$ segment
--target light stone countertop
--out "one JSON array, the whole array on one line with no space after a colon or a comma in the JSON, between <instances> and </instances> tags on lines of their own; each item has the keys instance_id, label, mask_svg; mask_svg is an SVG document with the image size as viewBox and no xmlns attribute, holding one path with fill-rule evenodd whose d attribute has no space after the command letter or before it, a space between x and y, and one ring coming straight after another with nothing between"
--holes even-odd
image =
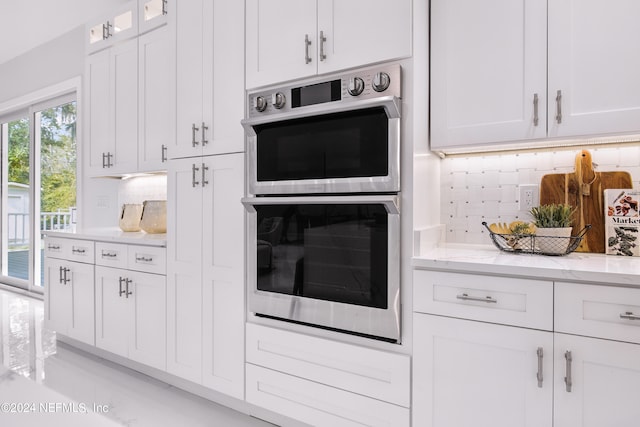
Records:
<instances>
[{"instance_id":1,"label":"light stone countertop","mask_svg":"<svg viewBox=\"0 0 640 427\"><path fill-rule=\"evenodd\" d=\"M564 281L618 285L640 287L640 258L575 252L564 256L549 256L529 254L518 254L502 252L493 246L483 245L446 244L423 252L420 256L413 257L412 264L413 268L476 274L485 274Z\"/></svg>"},{"instance_id":2,"label":"light stone countertop","mask_svg":"<svg viewBox=\"0 0 640 427\"><path fill-rule=\"evenodd\" d=\"M124 232L117 227L107 227L103 228L98 228L78 229L74 231L53 231L49 230L41 232L43 235L53 237L69 238L85 240L105 241L107 242L133 244L149 246L166 247L167 239L166 234L150 234L143 232Z\"/></svg>"}]
</instances>

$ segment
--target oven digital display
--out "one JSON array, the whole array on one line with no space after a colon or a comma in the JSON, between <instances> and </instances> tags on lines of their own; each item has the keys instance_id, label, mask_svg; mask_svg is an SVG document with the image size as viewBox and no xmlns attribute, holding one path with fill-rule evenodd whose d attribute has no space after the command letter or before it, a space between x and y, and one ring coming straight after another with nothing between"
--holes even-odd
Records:
<instances>
[{"instance_id":1,"label":"oven digital display","mask_svg":"<svg viewBox=\"0 0 640 427\"><path fill-rule=\"evenodd\" d=\"M295 88L292 89L292 108L324 103L326 102L337 101L341 99L341 80L338 79L327 82Z\"/></svg>"}]
</instances>

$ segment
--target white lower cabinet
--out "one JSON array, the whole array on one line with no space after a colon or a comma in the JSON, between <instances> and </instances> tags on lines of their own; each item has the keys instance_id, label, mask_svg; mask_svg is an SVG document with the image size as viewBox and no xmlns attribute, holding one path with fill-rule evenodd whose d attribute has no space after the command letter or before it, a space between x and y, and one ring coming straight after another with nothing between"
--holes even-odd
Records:
<instances>
[{"instance_id":1,"label":"white lower cabinet","mask_svg":"<svg viewBox=\"0 0 640 427\"><path fill-rule=\"evenodd\" d=\"M410 426L410 356L310 336L254 324L247 324L247 361L246 398L248 402L312 425L325 426Z\"/></svg>"},{"instance_id":2,"label":"white lower cabinet","mask_svg":"<svg viewBox=\"0 0 640 427\"><path fill-rule=\"evenodd\" d=\"M48 328L82 342L93 345L95 341L94 328L94 265L54 258L46 257L44 265L45 281L45 317Z\"/></svg>"},{"instance_id":3,"label":"white lower cabinet","mask_svg":"<svg viewBox=\"0 0 640 427\"><path fill-rule=\"evenodd\" d=\"M97 266L95 274L96 290L96 346L127 358L162 370L166 370L166 276L107 267Z\"/></svg>"},{"instance_id":4,"label":"white lower cabinet","mask_svg":"<svg viewBox=\"0 0 640 427\"><path fill-rule=\"evenodd\" d=\"M552 425L553 355L553 334L549 332L416 313L413 318L414 336L414 368L413 425L424 427L540 427Z\"/></svg>"},{"instance_id":5,"label":"white lower cabinet","mask_svg":"<svg viewBox=\"0 0 640 427\"><path fill-rule=\"evenodd\" d=\"M168 200L167 315L167 369L170 373L226 394L242 399L244 395L244 211L240 201L244 193L244 153L170 160L168 164Z\"/></svg>"}]
</instances>

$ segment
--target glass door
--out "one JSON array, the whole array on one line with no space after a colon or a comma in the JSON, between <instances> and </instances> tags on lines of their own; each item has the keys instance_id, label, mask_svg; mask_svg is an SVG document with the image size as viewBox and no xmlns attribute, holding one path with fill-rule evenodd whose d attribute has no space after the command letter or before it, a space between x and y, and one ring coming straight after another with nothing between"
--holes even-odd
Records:
<instances>
[{"instance_id":1,"label":"glass door","mask_svg":"<svg viewBox=\"0 0 640 427\"><path fill-rule=\"evenodd\" d=\"M2 145L2 222L1 235L2 247L1 282L37 292L43 292L43 261L41 232L47 230L65 230L71 228L74 222L76 201L76 104L74 95L59 98L31 107L21 115L3 118L0 122Z\"/></svg>"}]
</instances>

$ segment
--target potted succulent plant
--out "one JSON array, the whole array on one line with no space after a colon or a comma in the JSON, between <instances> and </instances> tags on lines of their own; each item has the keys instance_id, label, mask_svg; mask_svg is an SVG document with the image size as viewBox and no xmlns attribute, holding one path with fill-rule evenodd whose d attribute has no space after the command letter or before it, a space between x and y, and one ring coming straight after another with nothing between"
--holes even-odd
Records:
<instances>
[{"instance_id":1,"label":"potted succulent plant","mask_svg":"<svg viewBox=\"0 0 640 427\"><path fill-rule=\"evenodd\" d=\"M566 253L570 240L572 230L571 219L574 210L569 204L548 204L531 208L530 213L534 220L536 240L536 246L540 252L550 254L562 254Z\"/></svg>"}]
</instances>

